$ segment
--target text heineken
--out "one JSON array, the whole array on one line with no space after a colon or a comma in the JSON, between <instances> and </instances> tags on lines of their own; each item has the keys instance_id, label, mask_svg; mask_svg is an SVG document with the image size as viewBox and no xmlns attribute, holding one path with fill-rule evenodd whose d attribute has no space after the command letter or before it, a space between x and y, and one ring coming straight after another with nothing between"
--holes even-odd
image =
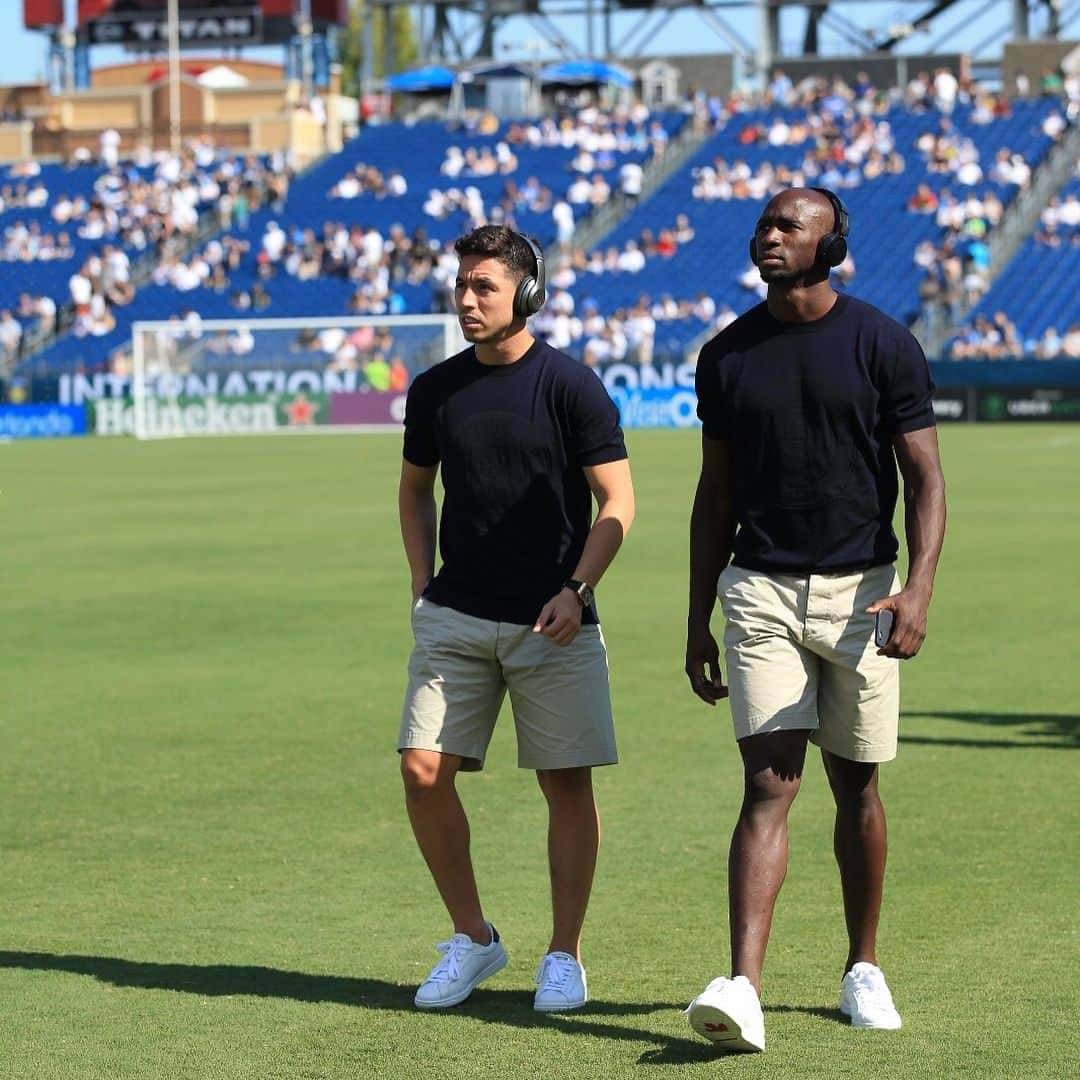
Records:
<instances>
[{"instance_id":1,"label":"text heineken","mask_svg":"<svg viewBox=\"0 0 1080 1080\"><path fill-rule=\"evenodd\" d=\"M180 435L229 435L271 433L279 429L274 402L224 402L209 396L204 399L173 404L152 399L145 401L145 424L148 433L157 436ZM130 401L119 399L103 399L94 403L96 435L134 435L134 410Z\"/></svg>"}]
</instances>

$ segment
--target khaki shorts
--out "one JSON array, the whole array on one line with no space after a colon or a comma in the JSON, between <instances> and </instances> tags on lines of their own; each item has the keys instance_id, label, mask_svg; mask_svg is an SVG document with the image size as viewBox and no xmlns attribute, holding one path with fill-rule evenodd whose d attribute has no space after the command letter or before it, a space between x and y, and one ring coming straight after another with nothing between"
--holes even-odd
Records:
<instances>
[{"instance_id":1,"label":"khaki shorts","mask_svg":"<svg viewBox=\"0 0 1080 1080\"><path fill-rule=\"evenodd\" d=\"M616 764L617 756L609 690L606 648L600 626L585 624L570 645L560 646L528 626L480 619L421 598L413 607L412 622L415 645L409 663L409 677L397 749L417 748L462 756L464 771L481 770L504 696L509 691L517 736L519 767L543 770Z\"/></svg>"},{"instance_id":2,"label":"khaki shorts","mask_svg":"<svg viewBox=\"0 0 1080 1080\"><path fill-rule=\"evenodd\" d=\"M720 577L718 591L727 624L724 639L731 707L737 739L777 730L811 730L811 741L841 758L861 762L883 762L896 757L899 713L899 661L878 655L874 642L875 616L864 611L870 603L901 589L892 564L854 573L797 575L764 573L729 565Z\"/></svg>"}]
</instances>

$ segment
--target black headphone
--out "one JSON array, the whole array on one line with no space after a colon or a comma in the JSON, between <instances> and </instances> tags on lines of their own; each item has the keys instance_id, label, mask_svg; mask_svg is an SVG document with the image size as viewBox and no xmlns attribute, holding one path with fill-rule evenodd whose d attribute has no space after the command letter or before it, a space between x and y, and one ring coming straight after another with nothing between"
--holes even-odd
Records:
<instances>
[{"instance_id":1,"label":"black headphone","mask_svg":"<svg viewBox=\"0 0 1080 1080\"><path fill-rule=\"evenodd\" d=\"M831 190L819 187L808 189L822 194L827 197L834 210L834 228L820 238L816 254L816 266L830 268L840 265L847 256L848 250L847 237L849 233L849 216L846 208L838 196ZM753 264L758 265L756 236L752 236L750 242L750 257Z\"/></svg>"},{"instance_id":2,"label":"black headphone","mask_svg":"<svg viewBox=\"0 0 1080 1080\"><path fill-rule=\"evenodd\" d=\"M513 301L513 310L515 315L527 318L537 313L543 306L546 300L546 272L543 251L535 242L523 233L516 234L523 240L533 254L536 266L535 274L526 274L520 282L515 293Z\"/></svg>"},{"instance_id":3,"label":"black headphone","mask_svg":"<svg viewBox=\"0 0 1080 1080\"><path fill-rule=\"evenodd\" d=\"M823 194L828 198L834 209L834 226L832 231L821 237L817 251L817 261L819 265L831 268L838 266L846 259L848 251L847 237L849 232L849 216L846 208L838 196L830 189L815 187L810 189Z\"/></svg>"}]
</instances>

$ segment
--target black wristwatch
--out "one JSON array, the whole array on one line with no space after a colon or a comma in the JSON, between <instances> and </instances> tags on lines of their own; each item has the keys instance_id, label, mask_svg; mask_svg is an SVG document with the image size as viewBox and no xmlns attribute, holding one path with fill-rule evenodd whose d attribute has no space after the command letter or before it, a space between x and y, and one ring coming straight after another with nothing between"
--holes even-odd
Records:
<instances>
[{"instance_id":1,"label":"black wristwatch","mask_svg":"<svg viewBox=\"0 0 1080 1080\"><path fill-rule=\"evenodd\" d=\"M563 588L568 589L576 594L579 602L584 609L592 606L594 599L594 591L592 586L585 582L574 579L568 579L564 584Z\"/></svg>"}]
</instances>

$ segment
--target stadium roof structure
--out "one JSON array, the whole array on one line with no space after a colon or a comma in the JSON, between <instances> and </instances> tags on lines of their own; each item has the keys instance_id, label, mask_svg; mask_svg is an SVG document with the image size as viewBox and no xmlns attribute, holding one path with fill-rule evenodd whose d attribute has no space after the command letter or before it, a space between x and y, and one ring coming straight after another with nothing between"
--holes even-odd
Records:
<instances>
[{"instance_id":1,"label":"stadium roof structure","mask_svg":"<svg viewBox=\"0 0 1080 1080\"><path fill-rule=\"evenodd\" d=\"M528 46L544 50L544 61L561 60L628 59L642 57L673 14L693 14L705 31L699 52L730 52L741 58L748 73L763 72L786 56L816 57L823 36L842 42L849 55L901 53L916 34L923 39L917 48L924 53L959 52L985 60L1006 40L1021 41L1033 36L1056 39L1067 26L1080 20L1080 0L787 0L431 0L407 5L418 12L421 29L421 62L461 63L496 56L496 35L509 19L525 17L536 37ZM803 19L801 53L782 50L781 22L795 8ZM406 0L371 0L375 6L388 8L407 4ZM747 13L756 13L754 39L747 37Z\"/></svg>"}]
</instances>

